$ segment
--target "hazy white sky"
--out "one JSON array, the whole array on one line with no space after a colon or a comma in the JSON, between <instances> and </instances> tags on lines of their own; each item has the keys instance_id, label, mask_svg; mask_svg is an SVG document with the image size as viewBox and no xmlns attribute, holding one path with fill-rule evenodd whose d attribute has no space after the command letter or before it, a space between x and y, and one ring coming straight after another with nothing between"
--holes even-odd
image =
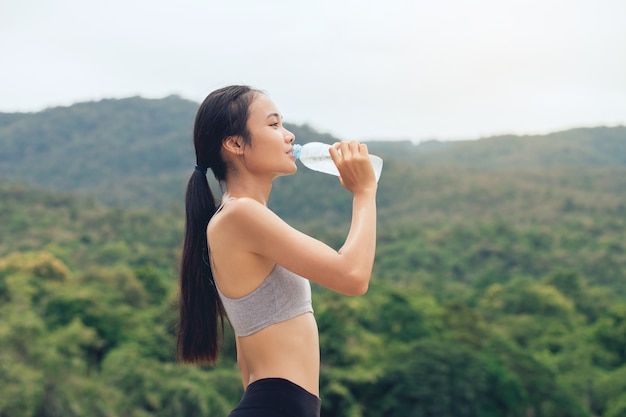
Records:
<instances>
[{"instance_id":1,"label":"hazy white sky","mask_svg":"<svg viewBox=\"0 0 626 417\"><path fill-rule=\"evenodd\" d=\"M0 0L0 112L31 111L83 101L135 96L158 98L174 94L199 102L213 89L239 82L267 91L281 109L287 122L310 124L321 131L332 133L344 139L467 139L501 133L542 133L571 127L626 124L626 0L324 0L305 1L292 0L106 0Z\"/></svg>"}]
</instances>

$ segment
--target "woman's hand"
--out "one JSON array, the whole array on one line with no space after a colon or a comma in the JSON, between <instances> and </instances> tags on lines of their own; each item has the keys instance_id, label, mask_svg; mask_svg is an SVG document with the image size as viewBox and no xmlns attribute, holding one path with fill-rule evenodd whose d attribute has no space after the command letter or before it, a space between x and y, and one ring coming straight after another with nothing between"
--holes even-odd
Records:
<instances>
[{"instance_id":1,"label":"woman's hand","mask_svg":"<svg viewBox=\"0 0 626 417\"><path fill-rule=\"evenodd\" d=\"M342 141L332 145L329 151L332 159L336 166L340 174L339 178L342 186L354 194L358 194L362 192L375 191L377 187L374 171L370 159L367 146L356 141Z\"/></svg>"}]
</instances>

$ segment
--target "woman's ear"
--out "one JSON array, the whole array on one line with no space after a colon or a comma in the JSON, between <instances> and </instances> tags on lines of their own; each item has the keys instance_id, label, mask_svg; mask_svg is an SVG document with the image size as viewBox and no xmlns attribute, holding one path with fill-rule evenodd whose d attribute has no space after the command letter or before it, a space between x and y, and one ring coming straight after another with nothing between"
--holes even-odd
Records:
<instances>
[{"instance_id":1,"label":"woman's ear","mask_svg":"<svg viewBox=\"0 0 626 417\"><path fill-rule=\"evenodd\" d=\"M234 155L242 155L244 147L243 138L240 136L229 136L223 141L222 146L225 151Z\"/></svg>"}]
</instances>

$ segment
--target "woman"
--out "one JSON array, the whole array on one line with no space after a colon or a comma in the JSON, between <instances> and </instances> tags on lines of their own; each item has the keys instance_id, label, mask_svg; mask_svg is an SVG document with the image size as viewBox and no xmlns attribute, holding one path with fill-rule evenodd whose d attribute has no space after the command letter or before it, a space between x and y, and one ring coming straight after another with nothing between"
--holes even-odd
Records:
<instances>
[{"instance_id":1,"label":"woman","mask_svg":"<svg viewBox=\"0 0 626 417\"><path fill-rule=\"evenodd\" d=\"M375 254L376 214L375 198L377 186L366 146L355 142L336 143L330 149L331 156L339 171L341 185L354 194L351 226L344 245L338 252L319 241L292 228L266 207L273 182L279 176L294 174L297 169L291 150L295 136L283 126L281 114L274 103L263 93L245 86L231 86L212 92L200 106L195 120L194 137L197 165L188 184L186 199L186 227L180 277L180 318L178 340L178 356L187 363L214 363L217 357L218 327L225 312L235 332L238 363L245 391L244 397L229 416L320 416L319 375L320 362L317 324L312 313L310 281L347 295L361 295L367 291ZM217 205L205 176L209 167L224 189L221 204Z\"/></svg>"}]
</instances>

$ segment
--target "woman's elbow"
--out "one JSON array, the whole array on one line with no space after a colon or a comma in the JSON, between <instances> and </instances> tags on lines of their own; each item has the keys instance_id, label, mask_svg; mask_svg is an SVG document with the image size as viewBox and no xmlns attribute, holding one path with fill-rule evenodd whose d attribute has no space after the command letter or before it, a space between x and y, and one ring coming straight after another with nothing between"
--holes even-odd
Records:
<instances>
[{"instance_id":1,"label":"woman's elbow","mask_svg":"<svg viewBox=\"0 0 626 417\"><path fill-rule=\"evenodd\" d=\"M354 293L350 295L358 296L361 296L366 294L368 290L369 286L369 281L367 281L356 287Z\"/></svg>"},{"instance_id":2,"label":"woman's elbow","mask_svg":"<svg viewBox=\"0 0 626 417\"><path fill-rule=\"evenodd\" d=\"M350 277L348 281L350 283L344 290L344 295L356 296L360 296L366 294L369 287L370 277L369 273L365 275L358 275Z\"/></svg>"}]
</instances>

